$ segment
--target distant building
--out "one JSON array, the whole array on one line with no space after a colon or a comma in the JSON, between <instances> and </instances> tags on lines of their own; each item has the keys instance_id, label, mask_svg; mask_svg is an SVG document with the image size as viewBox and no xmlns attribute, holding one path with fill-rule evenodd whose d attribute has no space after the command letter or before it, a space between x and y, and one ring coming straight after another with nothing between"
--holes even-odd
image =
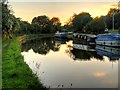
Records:
<instances>
[{"instance_id":1,"label":"distant building","mask_svg":"<svg viewBox=\"0 0 120 90\"><path fill-rule=\"evenodd\" d=\"M120 9L120 0L118 3L118 9Z\"/></svg>"}]
</instances>

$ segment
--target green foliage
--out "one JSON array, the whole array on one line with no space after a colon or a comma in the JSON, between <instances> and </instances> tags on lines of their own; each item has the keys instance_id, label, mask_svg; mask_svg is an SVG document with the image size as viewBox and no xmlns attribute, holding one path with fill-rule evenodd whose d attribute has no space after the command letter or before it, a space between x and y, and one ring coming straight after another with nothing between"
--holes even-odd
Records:
<instances>
[{"instance_id":1,"label":"green foliage","mask_svg":"<svg viewBox=\"0 0 120 90\"><path fill-rule=\"evenodd\" d=\"M12 13L12 11L8 8L10 7L7 2L7 1L3 2L2 3L2 32L3 38L6 38L4 39L8 38L12 38L12 36L18 29L19 31L20 25L19 27L19 23L17 19Z\"/></svg>"},{"instance_id":2,"label":"green foliage","mask_svg":"<svg viewBox=\"0 0 120 90\"><path fill-rule=\"evenodd\" d=\"M115 27L114 25L115 29L118 29L120 25L120 10L119 9L111 8L106 16L106 20L107 28L112 29L113 24L112 26L113 22L113 15L114 17L114 23Z\"/></svg>"},{"instance_id":3,"label":"green foliage","mask_svg":"<svg viewBox=\"0 0 120 90\"><path fill-rule=\"evenodd\" d=\"M115 29L118 29L120 25L120 11L119 9L111 8L106 16L101 16L100 18L96 17L97 18L92 19L89 13L83 12L77 15L78 14L75 14L71 17L70 18L66 23L63 28L66 29L68 30L66 31L76 31L82 33L90 33L95 34L104 33L105 28L112 29L113 27L112 22L113 24L113 12L114 14L114 25Z\"/></svg>"},{"instance_id":4,"label":"green foliage","mask_svg":"<svg viewBox=\"0 0 120 90\"><path fill-rule=\"evenodd\" d=\"M97 17L95 18L84 27L84 32L94 34L99 34L104 32L105 28L105 17L103 16L99 18L100 17Z\"/></svg>"},{"instance_id":5,"label":"green foliage","mask_svg":"<svg viewBox=\"0 0 120 90\"><path fill-rule=\"evenodd\" d=\"M32 33L32 29L30 23L26 22L28 21L23 21L19 20L20 28L20 29L17 33L21 35L26 34Z\"/></svg>"},{"instance_id":6,"label":"green foliage","mask_svg":"<svg viewBox=\"0 0 120 90\"><path fill-rule=\"evenodd\" d=\"M59 18L58 17L54 17L51 19L52 25L52 32L61 31L61 23Z\"/></svg>"},{"instance_id":7,"label":"green foliage","mask_svg":"<svg viewBox=\"0 0 120 90\"><path fill-rule=\"evenodd\" d=\"M52 26L51 28L52 24L50 20L47 16L43 15L43 16L34 17L32 21L33 28L38 31L35 32L40 33L50 33L51 31Z\"/></svg>"},{"instance_id":8,"label":"green foliage","mask_svg":"<svg viewBox=\"0 0 120 90\"><path fill-rule=\"evenodd\" d=\"M76 14L72 21L73 28L75 28L75 30L79 32L83 32L83 28L86 24L92 20L91 15L89 13L83 12L81 13L77 15Z\"/></svg>"},{"instance_id":9,"label":"green foliage","mask_svg":"<svg viewBox=\"0 0 120 90\"><path fill-rule=\"evenodd\" d=\"M64 29L61 29L67 32L75 31L75 30L72 25L64 25L62 28Z\"/></svg>"}]
</instances>

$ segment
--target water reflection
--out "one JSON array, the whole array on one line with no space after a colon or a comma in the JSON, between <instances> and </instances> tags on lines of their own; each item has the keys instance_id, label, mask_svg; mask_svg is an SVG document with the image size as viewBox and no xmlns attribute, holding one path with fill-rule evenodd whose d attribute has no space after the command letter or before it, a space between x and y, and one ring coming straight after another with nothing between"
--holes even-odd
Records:
<instances>
[{"instance_id":1,"label":"water reflection","mask_svg":"<svg viewBox=\"0 0 120 90\"><path fill-rule=\"evenodd\" d=\"M62 41L55 41L55 39L53 38L43 38L41 39L30 40L21 45L21 50L22 52L25 51L27 52L28 50L33 49L34 52L37 53L45 55L51 50L56 51L54 52L59 51L60 45L60 44L64 42Z\"/></svg>"},{"instance_id":2,"label":"water reflection","mask_svg":"<svg viewBox=\"0 0 120 90\"><path fill-rule=\"evenodd\" d=\"M110 61L115 61L120 59L120 48L109 47L105 46L98 46L100 45L93 46L85 45L77 44L79 45L75 44L73 45L73 49L69 52L72 53L74 61L75 60L79 60L77 59L82 60L91 60L89 59L93 57L100 60L103 60L103 56L104 56L108 57Z\"/></svg>"},{"instance_id":3,"label":"water reflection","mask_svg":"<svg viewBox=\"0 0 120 90\"><path fill-rule=\"evenodd\" d=\"M102 56L106 56L110 58L110 60L119 60L120 56L120 48L109 47L105 46L101 46L97 45L96 48L96 50L97 54L98 54Z\"/></svg>"},{"instance_id":4,"label":"water reflection","mask_svg":"<svg viewBox=\"0 0 120 90\"><path fill-rule=\"evenodd\" d=\"M73 60L79 60L77 59L82 60L86 61L84 60L91 60L89 59L93 57L100 60L103 60L103 56L98 55L95 50L95 46L91 46L78 44L74 44L73 47L73 49L69 52L72 53L73 57L72 56Z\"/></svg>"},{"instance_id":5,"label":"water reflection","mask_svg":"<svg viewBox=\"0 0 120 90\"><path fill-rule=\"evenodd\" d=\"M102 55L97 52L98 49L96 47L84 46L79 46L84 48L72 48L70 44L70 42L66 42L60 41L52 38L46 39L42 39L30 41L28 41L24 44L21 45L22 51L22 55L24 56L24 60L29 66L32 70L34 74L35 73L43 84L48 87L55 88L117 88L118 86L118 62L110 62L110 58L107 55L103 54Z\"/></svg>"}]
</instances>

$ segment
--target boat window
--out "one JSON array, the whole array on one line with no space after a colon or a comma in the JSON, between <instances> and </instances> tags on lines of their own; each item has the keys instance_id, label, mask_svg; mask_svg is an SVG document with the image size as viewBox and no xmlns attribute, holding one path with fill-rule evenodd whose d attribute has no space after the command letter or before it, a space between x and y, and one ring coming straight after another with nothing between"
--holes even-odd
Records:
<instances>
[{"instance_id":1,"label":"boat window","mask_svg":"<svg viewBox=\"0 0 120 90\"><path fill-rule=\"evenodd\" d=\"M86 36L83 38L86 39Z\"/></svg>"}]
</instances>

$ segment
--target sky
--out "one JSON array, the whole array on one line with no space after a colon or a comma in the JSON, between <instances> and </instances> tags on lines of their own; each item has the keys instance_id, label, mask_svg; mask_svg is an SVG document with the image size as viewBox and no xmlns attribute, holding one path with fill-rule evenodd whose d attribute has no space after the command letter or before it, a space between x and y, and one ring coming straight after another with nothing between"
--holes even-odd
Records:
<instances>
[{"instance_id":1,"label":"sky","mask_svg":"<svg viewBox=\"0 0 120 90\"><path fill-rule=\"evenodd\" d=\"M10 2L118 2L120 0L7 0Z\"/></svg>"},{"instance_id":2,"label":"sky","mask_svg":"<svg viewBox=\"0 0 120 90\"><path fill-rule=\"evenodd\" d=\"M107 14L110 8L114 8L117 7L117 2L10 2L11 7L14 12L13 14L17 17L19 17L23 20L28 21L30 24L33 18L38 16L45 15L49 17L51 19L53 17L59 17L62 24L63 26L65 23L74 13L79 14L81 12L86 12L91 13L89 14L93 17L104 15L106 15Z\"/></svg>"}]
</instances>

